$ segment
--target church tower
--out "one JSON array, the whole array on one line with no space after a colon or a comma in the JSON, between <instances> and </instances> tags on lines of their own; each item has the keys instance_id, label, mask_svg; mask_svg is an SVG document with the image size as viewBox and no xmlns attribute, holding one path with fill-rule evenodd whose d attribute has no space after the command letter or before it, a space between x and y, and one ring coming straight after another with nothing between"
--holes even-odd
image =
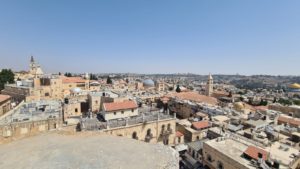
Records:
<instances>
[{"instance_id":1,"label":"church tower","mask_svg":"<svg viewBox=\"0 0 300 169\"><path fill-rule=\"evenodd\" d=\"M212 74L209 74L208 79L206 86L206 94L207 96L211 96L213 92L213 79L211 75Z\"/></svg>"},{"instance_id":2,"label":"church tower","mask_svg":"<svg viewBox=\"0 0 300 169\"><path fill-rule=\"evenodd\" d=\"M41 68L35 61L33 56L31 56L30 61L30 68L29 73L34 77L39 77L44 74L43 73L43 72Z\"/></svg>"}]
</instances>

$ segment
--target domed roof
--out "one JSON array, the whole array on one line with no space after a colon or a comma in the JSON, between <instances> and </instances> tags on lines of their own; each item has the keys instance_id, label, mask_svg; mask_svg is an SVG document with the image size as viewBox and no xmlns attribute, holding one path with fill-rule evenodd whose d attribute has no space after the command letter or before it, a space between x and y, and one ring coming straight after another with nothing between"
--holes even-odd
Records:
<instances>
[{"instance_id":1,"label":"domed roof","mask_svg":"<svg viewBox=\"0 0 300 169\"><path fill-rule=\"evenodd\" d=\"M290 84L289 87L289 88L296 89L300 89L300 84L296 83L292 83L294 84Z\"/></svg>"},{"instance_id":2,"label":"domed roof","mask_svg":"<svg viewBox=\"0 0 300 169\"><path fill-rule=\"evenodd\" d=\"M245 108L244 104L241 102L238 102L234 103L234 108L237 109L241 110Z\"/></svg>"},{"instance_id":3,"label":"domed roof","mask_svg":"<svg viewBox=\"0 0 300 169\"><path fill-rule=\"evenodd\" d=\"M73 88L69 91L71 91L71 93L80 93L82 90L79 88Z\"/></svg>"},{"instance_id":4,"label":"domed roof","mask_svg":"<svg viewBox=\"0 0 300 169\"><path fill-rule=\"evenodd\" d=\"M143 86L146 87L154 87L155 85L154 81L151 79L147 79L143 81Z\"/></svg>"}]
</instances>

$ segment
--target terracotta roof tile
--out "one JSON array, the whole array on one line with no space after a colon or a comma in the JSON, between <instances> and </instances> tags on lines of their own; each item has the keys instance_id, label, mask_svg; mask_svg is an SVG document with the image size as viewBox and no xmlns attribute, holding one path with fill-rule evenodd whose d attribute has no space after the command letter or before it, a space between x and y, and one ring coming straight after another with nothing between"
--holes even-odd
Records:
<instances>
[{"instance_id":1,"label":"terracotta roof tile","mask_svg":"<svg viewBox=\"0 0 300 169\"><path fill-rule=\"evenodd\" d=\"M6 101L7 100L11 98L9 95L6 95L0 94L0 102Z\"/></svg>"},{"instance_id":2,"label":"terracotta roof tile","mask_svg":"<svg viewBox=\"0 0 300 169\"><path fill-rule=\"evenodd\" d=\"M85 80L83 78L79 77L63 77L62 80L63 83L85 83Z\"/></svg>"},{"instance_id":3,"label":"terracotta roof tile","mask_svg":"<svg viewBox=\"0 0 300 169\"><path fill-rule=\"evenodd\" d=\"M120 110L130 109L134 109L138 107L136 103L133 101L125 101L121 102L117 102L109 103L105 103L103 104L104 108L104 110L108 112Z\"/></svg>"},{"instance_id":4,"label":"terracotta roof tile","mask_svg":"<svg viewBox=\"0 0 300 169\"><path fill-rule=\"evenodd\" d=\"M278 119L279 122L281 122L290 124L300 126L300 119L294 118L283 116L279 116Z\"/></svg>"},{"instance_id":5,"label":"terracotta roof tile","mask_svg":"<svg viewBox=\"0 0 300 169\"><path fill-rule=\"evenodd\" d=\"M216 105L217 103L217 99L215 98L203 95L201 95L195 92L182 92L178 93L171 93L165 96L168 97L176 97L183 100L188 100L201 103L201 102L213 105Z\"/></svg>"},{"instance_id":6,"label":"terracotta roof tile","mask_svg":"<svg viewBox=\"0 0 300 169\"><path fill-rule=\"evenodd\" d=\"M254 146L249 146L244 153L245 154L252 158L256 160L258 160L258 153L261 153L263 155L263 159L266 160L267 160L268 152L262 149L258 148Z\"/></svg>"},{"instance_id":7,"label":"terracotta roof tile","mask_svg":"<svg viewBox=\"0 0 300 169\"><path fill-rule=\"evenodd\" d=\"M176 131L176 137L180 137L184 135L179 131Z\"/></svg>"},{"instance_id":8,"label":"terracotta roof tile","mask_svg":"<svg viewBox=\"0 0 300 169\"><path fill-rule=\"evenodd\" d=\"M193 128L197 129L198 130L210 127L210 125L208 121L200 121L198 122L193 122L192 124Z\"/></svg>"}]
</instances>

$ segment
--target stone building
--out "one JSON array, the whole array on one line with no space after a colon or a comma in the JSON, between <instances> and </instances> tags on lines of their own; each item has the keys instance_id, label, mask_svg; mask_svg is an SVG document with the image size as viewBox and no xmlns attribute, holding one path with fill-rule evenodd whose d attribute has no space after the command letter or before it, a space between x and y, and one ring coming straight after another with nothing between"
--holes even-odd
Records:
<instances>
[{"instance_id":1,"label":"stone building","mask_svg":"<svg viewBox=\"0 0 300 169\"><path fill-rule=\"evenodd\" d=\"M125 101L121 102L103 103L103 110L102 114L104 118L106 121L123 118L128 118L139 115L138 114L138 105L133 101Z\"/></svg>"},{"instance_id":2,"label":"stone building","mask_svg":"<svg viewBox=\"0 0 300 169\"><path fill-rule=\"evenodd\" d=\"M203 164L211 169L255 169L256 167L252 165L250 161L242 157L243 153L245 152L248 147L248 146L237 141L230 139L222 139L221 137L216 139L208 141L203 143Z\"/></svg>"},{"instance_id":3,"label":"stone building","mask_svg":"<svg viewBox=\"0 0 300 169\"><path fill-rule=\"evenodd\" d=\"M0 116L1 116L3 115L11 109L11 97L8 95L4 95L0 94Z\"/></svg>"}]
</instances>

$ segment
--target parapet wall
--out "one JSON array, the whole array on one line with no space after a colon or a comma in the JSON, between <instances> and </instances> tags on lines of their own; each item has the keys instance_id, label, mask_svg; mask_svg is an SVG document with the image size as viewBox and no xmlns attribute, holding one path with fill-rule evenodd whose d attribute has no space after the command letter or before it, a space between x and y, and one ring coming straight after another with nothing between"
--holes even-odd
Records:
<instances>
[{"instance_id":1,"label":"parapet wall","mask_svg":"<svg viewBox=\"0 0 300 169\"><path fill-rule=\"evenodd\" d=\"M22 122L18 122L5 125L0 125L0 144L1 144L16 140L26 137L34 135L51 130L54 130L61 127L63 125L62 124L61 120L55 119L49 119L45 120L35 121Z\"/></svg>"}]
</instances>

